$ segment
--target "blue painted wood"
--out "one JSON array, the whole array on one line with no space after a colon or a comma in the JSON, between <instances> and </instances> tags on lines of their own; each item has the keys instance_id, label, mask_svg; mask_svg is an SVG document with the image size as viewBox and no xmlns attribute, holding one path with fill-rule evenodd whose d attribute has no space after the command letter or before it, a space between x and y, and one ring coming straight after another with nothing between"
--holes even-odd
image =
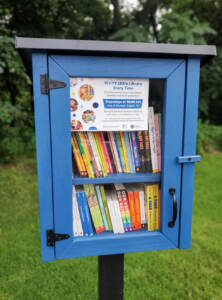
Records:
<instances>
[{"instance_id":1,"label":"blue painted wood","mask_svg":"<svg viewBox=\"0 0 222 300\"><path fill-rule=\"evenodd\" d=\"M91 178L82 177L78 176L74 177L72 181L73 185L92 184L102 184L121 183L128 183L133 182L131 183L142 182L159 182L161 174L159 173L151 174L153 173L142 174L139 173L135 174L111 174L105 177Z\"/></svg>"},{"instance_id":2,"label":"blue painted wood","mask_svg":"<svg viewBox=\"0 0 222 300\"><path fill-rule=\"evenodd\" d=\"M38 177L39 203L40 225L41 242L41 246L42 260L47 261L54 260L54 249L46 246L46 229L54 229L53 216L52 182L51 153L50 123L49 114L49 100L48 95L42 95L40 89L40 74L48 73L47 64L47 55L43 53L39 54L33 54L32 60L33 70L33 80L34 98L35 120L36 142L37 161Z\"/></svg>"},{"instance_id":3,"label":"blue painted wood","mask_svg":"<svg viewBox=\"0 0 222 300\"><path fill-rule=\"evenodd\" d=\"M69 234L71 237L73 234L72 227L72 165L71 142L71 132L70 107L69 76L49 57L48 61L49 69L49 78L64 82L68 85L65 88L50 90L50 115L51 121L52 143L52 155L53 177L53 186L54 208L55 232ZM57 253L61 254L71 242L70 239L56 242L55 249L55 254L57 258Z\"/></svg>"},{"instance_id":4,"label":"blue painted wood","mask_svg":"<svg viewBox=\"0 0 222 300\"><path fill-rule=\"evenodd\" d=\"M172 219L173 211L173 202L172 197L169 192L169 188L175 188L176 190L175 194L177 199L178 213L180 208L181 169L181 165L177 163L177 157L182 155L183 131L184 98L185 80L185 61L166 79L163 118L163 141L162 148L163 156L162 181L162 195L161 193L162 204L161 208L162 222L161 226L163 234L178 248L178 241L179 221L177 217L174 227L169 227L168 224Z\"/></svg>"},{"instance_id":5,"label":"blue painted wood","mask_svg":"<svg viewBox=\"0 0 222 300\"><path fill-rule=\"evenodd\" d=\"M52 145L53 173L54 212L55 226L55 231L61 233L67 233L73 236L72 229L72 175L70 123L69 92L69 78L68 74L74 76L82 76L82 68L88 72L83 76L106 77L118 76L133 77L149 77L158 76L160 78L166 78L166 87L164 103L164 115L163 122L164 126L163 139L163 147L162 196L162 233L149 233L147 232L140 235L137 231L131 235L126 234L119 236L112 233L109 235L104 235L104 240L96 237L91 240L79 239L77 244L76 238L57 242L55 254L57 258L75 257L108 254L122 253L126 252L165 249L178 247L178 219L174 228L168 228L168 223L172 218L172 200L168 190L171 187L175 187L178 200L180 202L180 187L181 165L177 163L177 157L182 155L182 144L184 96L185 64L184 60L142 59L145 67L142 66L141 61L133 58L127 58L128 65L124 59L123 65L117 58L110 58L105 62L98 57L92 58L92 66L90 61L84 57L70 57L66 60L59 60L64 56L54 56L49 58L49 71L50 79L67 82L67 88L50 91L50 102ZM146 181L147 179L141 175L141 181ZM163 67L166 61L167 68ZM99 63L96 68L96 61ZM73 69L72 73L68 72Z\"/></svg>"},{"instance_id":6,"label":"blue painted wood","mask_svg":"<svg viewBox=\"0 0 222 300\"><path fill-rule=\"evenodd\" d=\"M183 156L191 155L195 155L196 151L196 133L197 129L198 107L199 80L200 66L200 59L189 58L187 61L186 89L185 110L184 135ZM187 164L183 165L182 174L182 191L181 195L182 203L181 207L180 226L180 236L179 247L182 249L190 248L191 242L192 218L193 195L195 164Z\"/></svg>"},{"instance_id":7,"label":"blue painted wood","mask_svg":"<svg viewBox=\"0 0 222 300\"><path fill-rule=\"evenodd\" d=\"M201 159L200 155L190 155L188 156L179 156L178 159L178 163L187 163L200 162L200 157Z\"/></svg>"},{"instance_id":8,"label":"blue painted wood","mask_svg":"<svg viewBox=\"0 0 222 300\"><path fill-rule=\"evenodd\" d=\"M57 255L57 258L69 258L76 257L95 256L113 254L148 251L166 249L172 249L177 247L167 239L164 235L159 232L149 232L146 230L140 230L135 232L121 234L105 233L95 235L92 237L80 237L73 239L72 244L61 255Z\"/></svg>"},{"instance_id":9,"label":"blue painted wood","mask_svg":"<svg viewBox=\"0 0 222 300\"><path fill-rule=\"evenodd\" d=\"M182 61L182 59L154 59L140 58L118 57L103 57L81 56L61 56L55 55L51 57L63 68L70 76L87 77L112 77L119 78L123 77L128 78L165 78L169 76L174 70Z\"/></svg>"}]
</instances>

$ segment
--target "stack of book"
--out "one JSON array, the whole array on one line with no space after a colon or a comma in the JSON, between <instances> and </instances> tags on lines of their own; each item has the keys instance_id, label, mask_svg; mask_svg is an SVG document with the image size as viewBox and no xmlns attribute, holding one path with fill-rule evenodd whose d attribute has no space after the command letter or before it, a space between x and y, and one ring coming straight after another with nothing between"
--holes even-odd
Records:
<instances>
[{"instance_id":1,"label":"stack of book","mask_svg":"<svg viewBox=\"0 0 222 300\"><path fill-rule=\"evenodd\" d=\"M115 184L113 185L86 185L73 187L73 226L74 236L89 236L107 231L111 231L115 234L120 233L131 232L143 228L147 228L148 231L160 230L160 193L159 184Z\"/></svg>"},{"instance_id":2,"label":"stack of book","mask_svg":"<svg viewBox=\"0 0 222 300\"><path fill-rule=\"evenodd\" d=\"M161 114L154 114L153 107L149 107L149 122L147 131L113 132L82 132L84 131L73 132L71 138L73 153L73 171L74 175L85 176L90 178L107 176L108 174L119 173L134 173L139 172L144 173L151 172L155 173L161 171Z\"/></svg>"}]
</instances>

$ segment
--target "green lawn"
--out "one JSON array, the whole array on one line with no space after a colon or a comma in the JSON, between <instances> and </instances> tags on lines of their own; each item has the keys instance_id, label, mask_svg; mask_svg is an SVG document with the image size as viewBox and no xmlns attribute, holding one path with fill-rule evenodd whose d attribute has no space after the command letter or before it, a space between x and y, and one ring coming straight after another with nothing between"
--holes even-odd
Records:
<instances>
[{"instance_id":1,"label":"green lawn","mask_svg":"<svg viewBox=\"0 0 222 300\"><path fill-rule=\"evenodd\" d=\"M37 179L34 159L25 159L24 161L13 165L0 166L0 291L0 299L29 299L97 299L97 257L63 260L47 263L41 263L38 210ZM156 299L222 299L222 158L222 154L218 154L204 157L201 163L196 165L196 171L193 228L192 243L191 251L173 250L125 254L125 281L124 298L129 300Z\"/></svg>"}]
</instances>

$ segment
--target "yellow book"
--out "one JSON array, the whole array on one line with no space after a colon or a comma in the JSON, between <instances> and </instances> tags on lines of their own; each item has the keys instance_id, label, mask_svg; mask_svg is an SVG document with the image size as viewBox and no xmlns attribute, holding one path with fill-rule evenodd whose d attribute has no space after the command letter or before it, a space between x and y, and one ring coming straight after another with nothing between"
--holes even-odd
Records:
<instances>
[{"instance_id":1,"label":"yellow book","mask_svg":"<svg viewBox=\"0 0 222 300\"><path fill-rule=\"evenodd\" d=\"M94 188L94 185L89 185L90 193L92 197L93 204L95 208L95 211L96 217L98 221L99 231L101 232L105 231L105 227L103 221L101 213L98 202L96 195L96 192Z\"/></svg>"},{"instance_id":2,"label":"yellow book","mask_svg":"<svg viewBox=\"0 0 222 300\"><path fill-rule=\"evenodd\" d=\"M98 155L101 167L102 168L103 176L107 176L107 174L105 166L104 166L102 157L98 146L97 143L96 136L95 138L96 133L92 132L91 134L94 144L97 154Z\"/></svg>"},{"instance_id":3,"label":"yellow book","mask_svg":"<svg viewBox=\"0 0 222 300\"><path fill-rule=\"evenodd\" d=\"M126 163L126 172L129 173L130 173L130 168L128 158L126 145L125 141L124 134L121 130L120 132L120 136L122 144L123 151L125 163Z\"/></svg>"},{"instance_id":4,"label":"yellow book","mask_svg":"<svg viewBox=\"0 0 222 300\"><path fill-rule=\"evenodd\" d=\"M95 177L94 174L93 169L91 164L90 159L88 155L87 150L84 144L84 141L80 133L78 131L77 133L77 138L80 150L86 167L88 175L90 178L94 178Z\"/></svg>"},{"instance_id":5,"label":"yellow book","mask_svg":"<svg viewBox=\"0 0 222 300\"><path fill-rule=\"evenodd\" d=\"M153 186L153 190L154 206L154 230L158 230L160 229L159 226L159 186L158 184L154 184Z\"/></svg>"},{"instance_id":6,"label":"yellow book","mask_svg":"<svg viewBox=\"0 0 222 300\"><path fill-rule=\"evenodd\" d=\"M105 171L106 176L108 172L109 173L108 167L107 164L103 150L101 142L98 134L96 133L94 133L95 140L97 145L97 150L98 148L100 158Z\"/></svg>"},{"instance_id":7,"label":"yellow book","mask_svg":"<svg viewBox=\"0 0 222 300\"><path fill-rule=\"evenodd\" d=\"M87 175L87 171L84 163L83 160L82 156L79 149L78 143L75 136L73 134L71 140L72 144L74 157L76 161L77 167L78 167L79 173L81 176L85 176Z\"/></svg>"},{"instance_id":8,"label":"yellow book","mask_svg":"<svg viewBox=\"0 0 222 300\"><path fill-rule=\"evenodd\" d=\"M147 209L148 209L147 213L147 217L148 231L153 231L154 229L154 200L153 185L148 185L146 186L147 200Z\"/></svg>"}]
</instances>

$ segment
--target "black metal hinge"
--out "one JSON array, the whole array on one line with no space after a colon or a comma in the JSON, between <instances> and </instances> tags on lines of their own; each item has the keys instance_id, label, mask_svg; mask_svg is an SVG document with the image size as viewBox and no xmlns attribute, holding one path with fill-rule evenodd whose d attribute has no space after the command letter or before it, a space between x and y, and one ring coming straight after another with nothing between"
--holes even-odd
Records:
<instances>
[{"instance_id":1,"label":"black metal hinge","mask_svg":"<svg viewBox=\"0 0 222 300\"><path fill-rule=\"evenodd\" d=\"M42 94L49 94L49 90L51 89L55 89L62 88L66 87L66 83L61 81L53 80L49 79L48 74L40 74L41 93Z\"/></svg>"},{"instance_id":2,"label":"black metal hinge","mask_svg":"<svg viewBox=\"0 0 222 300\"><path fill-rule=\"evenodd\" d=\"M54 230L47 230L47 246L55 246L55 242L58 241L65 240L63 239L67 239L71 236L68 234L66 234L54 233Z\"/></svg>"}]
</instances>

